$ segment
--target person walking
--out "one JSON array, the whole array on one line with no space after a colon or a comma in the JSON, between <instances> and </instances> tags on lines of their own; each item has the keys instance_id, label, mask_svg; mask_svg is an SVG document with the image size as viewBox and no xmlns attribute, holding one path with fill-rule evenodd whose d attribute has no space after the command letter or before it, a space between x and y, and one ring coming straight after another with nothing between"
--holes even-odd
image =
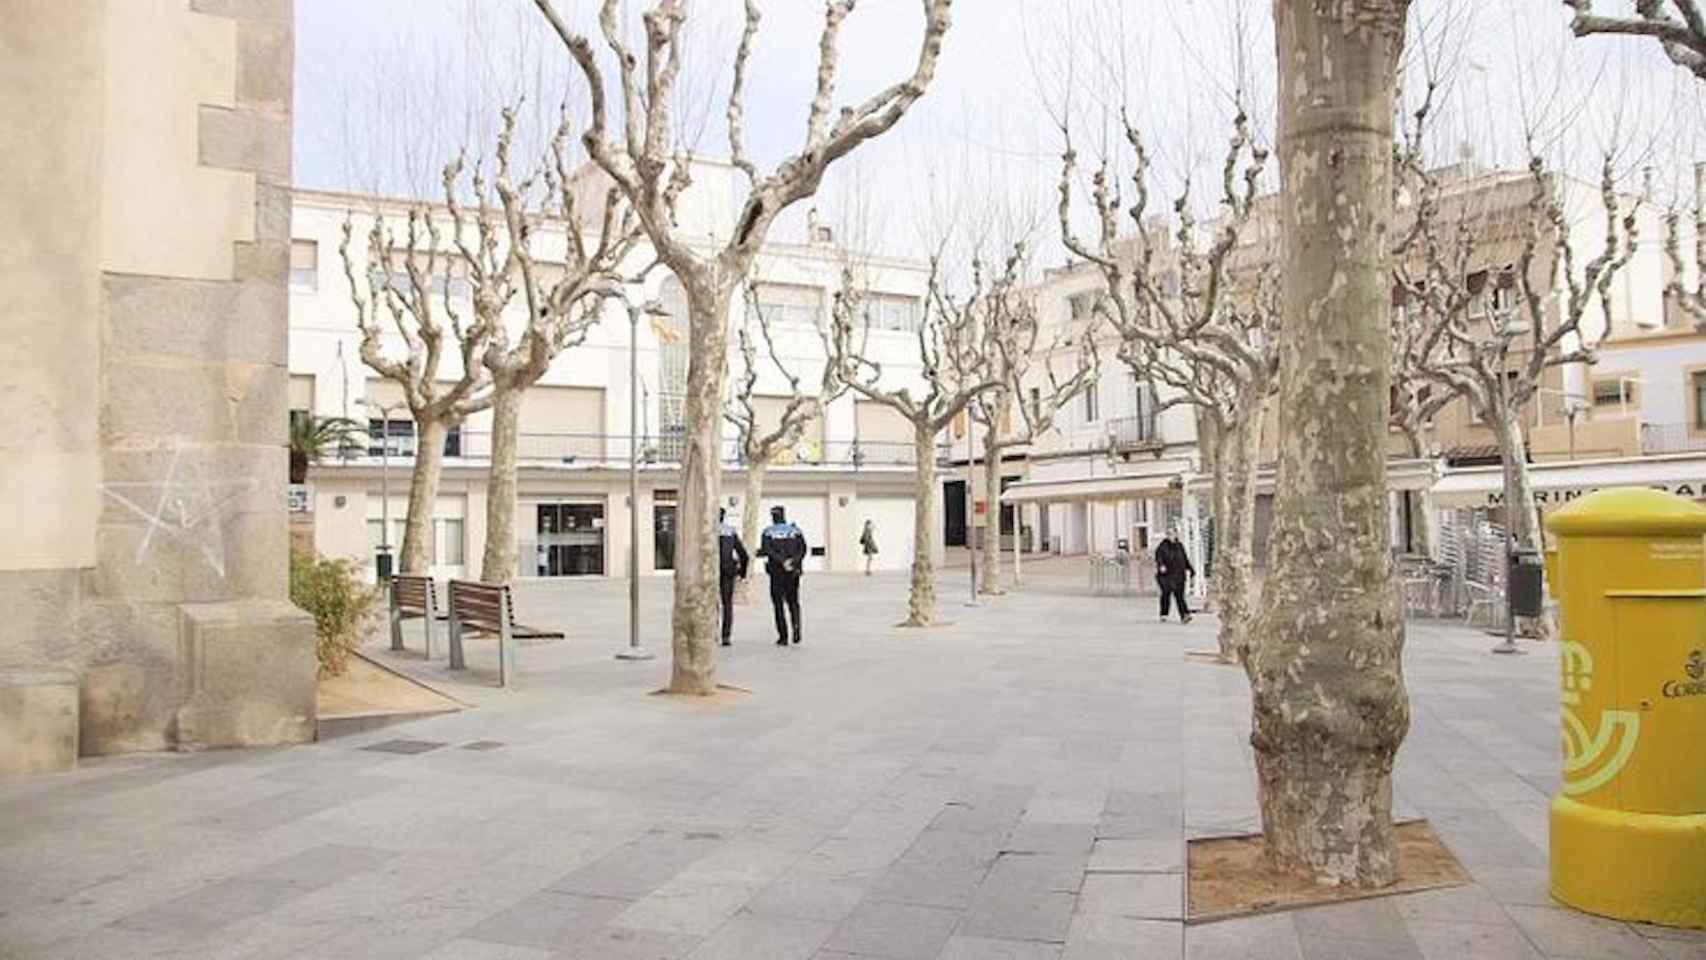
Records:
<instances>
[{"instance_id":1,"label":"person walking","mask_svg":"<svg viewBox=\"0 0 1706 960\"><path fill-rule=\"evenodd\" d=\"M720 595L722 611L721 642L722 646L730 646L733 621L733 595L736 580L746 578L749 565L749 555L734 526L726 521L726 510L719 508L719 539Z\"/></svg>"},{"instance_id":2,"label":"person walking","mask_svg":"<svg viewBox=\"0 0 1706 960\"><path fill-rule=\"evenodd\" d=\"M792 620L792 642L797 645L801 642L799 587L803 561L808 551L804 534L796 525L786 520L784 507L774 505L771 510L772 524L762 532L758 555L765 558L777 634L777 645L786 646L789 642L789 620Z\"/></svg>"},{"instance_id":3,"label":"person walking","mask_svg":"<svg viewBox=\"0 0 1706 960\"><path fill-rule=\"evenodd\" d=\"M865 576L871 576L873 559L878 552L874 531L874 523L868 517L864 522L859 542L863 553L865 564Z\"/></svg>"},{"instance_id":4,"label":"person walking","mask_svg":"<svg viewBox=\"0 0 1706 960\"><path fill-rule=\"evenodd\" d=\"M1176 600L1181 622L1187 624L1192 620L1192 615L1187 605L1184 593L1187 577L1194 579L1196 572L1182 544L1177 540L1176 529L1170 527L1155 554L1157 584L1160 588L1161 622L1167 621L1170 610L1170 600Z\"/></svg>"}]
</instances>

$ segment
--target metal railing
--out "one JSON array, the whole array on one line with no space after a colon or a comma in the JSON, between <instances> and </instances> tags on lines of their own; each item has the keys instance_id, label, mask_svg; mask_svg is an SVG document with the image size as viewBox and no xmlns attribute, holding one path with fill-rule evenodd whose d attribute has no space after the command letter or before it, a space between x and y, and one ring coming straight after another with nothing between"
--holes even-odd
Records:
<instances>
[{"instance_id":1,"label":"metal railing","mask_svg":"<svg viewBox=\"0 0 1706 960\"><path fill-rule=\"evenodd\" d=\"M1116 449L1137 449L1161 446L1157 417L1153 414L1139 414L1141 415L1114 418L1107 421L1110 440Z\"/></svg>"},{"instance_id":2,"label":"metal railing","mask_svg":"<svg viewBox=\"0 0 1706 960\"><path fill-rule=\"evenodd\" d=\"M825 442L805 440L776 454L770 461L770 468L811 467L863 470L913 470L916 466L916 447L909 442L847 440ZM517 461L526 465L625 465L630 455L630 440L626 434L557 433L520 433L517 438ZM643 464L679 464L685 456L685 438L678 433L637 437L639 461ZM489 461L492 453L492 435L488 432L461 432L446 452L446 461ZM739 468L746 464L737 439L724 434L719 458L726 467ZM334 458L335 463L378 458L378 449L352 443ZM394 460L406 461L414 457L414 437L392 437L389 453Z\"/></svg>"},{"instance_id":3,"label":"metal railing","mask_svg":"<svg viewBox=\"0 0 1706 960\"><path fill-rule=\"evenodd\" d=\"M1641 424L1641 446L1643 455L1706 452L1706 428L1699 428L1692 424L1645 424Z\"/></svg>"}]
</instances>

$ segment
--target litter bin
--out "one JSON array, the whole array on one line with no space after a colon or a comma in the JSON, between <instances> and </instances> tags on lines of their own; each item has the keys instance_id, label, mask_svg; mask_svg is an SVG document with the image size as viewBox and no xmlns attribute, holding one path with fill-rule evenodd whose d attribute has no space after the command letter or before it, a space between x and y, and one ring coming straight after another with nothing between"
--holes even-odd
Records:
<instances>
[{"instance_id":1,"label":"litter bin","mask_svg":"<svg viewBox=\"0 0 1706 960\"><path fill-rule=\"evenodd\" d=\"M1644 488L1601 491L1578 500L1553 515L1548 525L1558 539L1557 590L1562 618L1560 659L1563 742L1562 785L1550 808L1550 886L1553 897L1581 910L1619 919L1685 927L1706 927L1706 764L1701 753L1706 731L1706 509L1671 494Z\"/></svg>"},{"instance_id":2,"label":"litter bin","mask_svg":"<svg viewBox=\"0 0 1706 960\"><path fill-rule=\"evenodd\" d=\"M1543 566L1539 554L1531 551L1512 551L1509 556L1507 581L1509 612L1513 617L1538 617L1543 611Z\"/></svg>"}]
</instances>

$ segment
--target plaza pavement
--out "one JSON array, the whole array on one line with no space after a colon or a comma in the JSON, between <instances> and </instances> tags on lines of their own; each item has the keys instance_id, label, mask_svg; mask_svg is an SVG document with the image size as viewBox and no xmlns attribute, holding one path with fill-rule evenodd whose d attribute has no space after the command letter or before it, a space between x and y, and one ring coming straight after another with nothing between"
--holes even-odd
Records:
<instances>
[{"instance_id":1,"label":"plaza pavement","mask_svg":"<svg viewBox=\"0 0 1706 960\"><path fill-rule=\"evenodd\" d=\"M1470 887L1187 927L1180 924L1184 838L1256 829L1245 685L1239 670L1184 659L1184 648L1212 646L1214 621L1157 625L1148 599L1084 597L1083 568L1059 562L1028 564L1026 590L967 609L958 575L941 584L941 628L897 631L906 588L902 575L807 577L805 645L776 649L763 606L741 608L736 647L721 652L720 678L745 690L706 702L646 695L666 679L669 661L618 663L626 595L620 582L524 584L516 590L522 620L567 629L568 641L522 646L516 690L494 690L495 645L474 640L469 678L420 662L418 624L410 624L411 655L393 661L475 705L468 710L297 748L95 759L71 774L0 784L0 958L220 958L506 960L1111 960L1115 958L1477 960L1706 958L1706 935L1611 923L1559 908L1545 894L1546 807L1558 766L1554 651L1495 659L1486 636L1454 626L1413 624L1405 661L1415 721L1396 773L1401 815L1426 816L1476 880ZM668 580L645 582L647 644L664 655Z\"/></svg>"}]
</instances>

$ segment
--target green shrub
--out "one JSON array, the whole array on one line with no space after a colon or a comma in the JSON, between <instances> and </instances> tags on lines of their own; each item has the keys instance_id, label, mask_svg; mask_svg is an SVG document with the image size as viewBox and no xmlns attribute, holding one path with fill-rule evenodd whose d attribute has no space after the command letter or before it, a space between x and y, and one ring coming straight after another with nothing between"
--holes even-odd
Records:
<instances>
[{"instance_id":1,"label":"green shrub","mask_svg":"<svg viewBox=\"0 0 1706 960\"><path fill-rule=\"evenodd\" d=\"M365 583L359 566L352 560L326 558L292 551L290 565L290 596L293 603L313 617L316 623L318 671L320 677L339 676L346 670L349 654L360 645L378 610L381 598L380 590Z\"/></svg>"}]
</instances>

